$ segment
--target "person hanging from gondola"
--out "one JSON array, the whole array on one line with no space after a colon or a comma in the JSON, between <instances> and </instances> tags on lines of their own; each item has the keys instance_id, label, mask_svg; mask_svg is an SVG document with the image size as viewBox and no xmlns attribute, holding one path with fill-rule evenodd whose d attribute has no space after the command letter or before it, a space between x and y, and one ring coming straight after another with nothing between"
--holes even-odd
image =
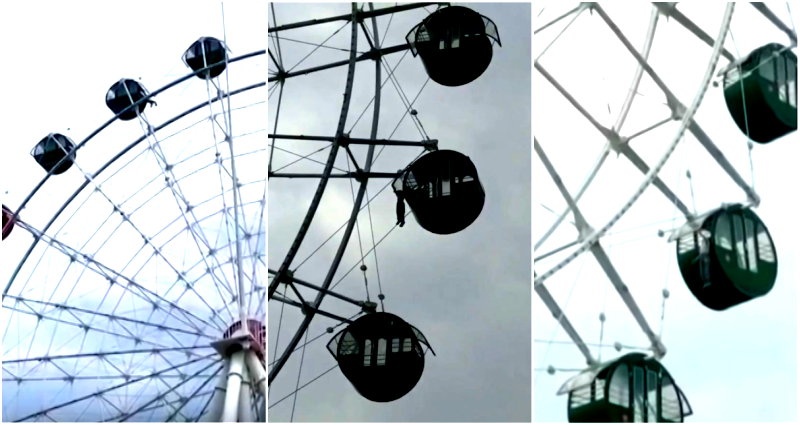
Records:
<instances>
[{"instance_id":1,"label":"person hanging from gondola","mask_svg":"<svg viewBox=\"0 0 800 425\"><path fill-rule=\"evenodd\" d=\"M405 204L403 199L402 192L399 191L394 193L397 195L396 215L397 213L397 223L396 223L399 227L403 227L405 223Z\"/></svg>"}]
</instances>

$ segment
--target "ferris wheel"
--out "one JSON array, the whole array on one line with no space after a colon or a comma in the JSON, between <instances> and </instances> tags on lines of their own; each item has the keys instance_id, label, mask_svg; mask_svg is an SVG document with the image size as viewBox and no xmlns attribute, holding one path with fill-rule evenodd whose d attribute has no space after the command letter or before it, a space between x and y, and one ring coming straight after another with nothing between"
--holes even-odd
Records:
<instances>
[{"instance_id":1,"label":"ferris wheel","mask_svg":"<svg viewBox=\"0 0 800 425\"><path fill-rule=\"evenodd\" d=\"M759 345L774 342L775 351L791 350L787 357L796 357L794 308L793 269L781 270L796 257L790 242L791 226L777 214L783 196L774 189L776 162L797 139L797 36L789 3L737 3L707 5L672 3L626 4L624 9L604 4L546 5L537 18L534 89L545 108L535 111L534 173L538 220L534 232L535 290L545 308L535 321L546 332L535 336L537 377L536 411L544 412L539 420L563 420L565 411L570 422L681 422L692 413L707 420L765 420L763 416L794 417L792 413L764 408L702 411L712 401L701 383L720 376L717 370L731 363L762 362L774 354L737 350L734 346L743 341ZM783 376L776 365L751 378L743 370L713 381L717 389L747 379ZM755 395L745 388L742 394L726 395L726 406L744 406ZM791 323L778 334L764 331L775 319ZM788 387L797 385L792 373Z\"/></svg>"},{"instance_id":2,"label":"ferris wheel","mask_svg":"<svg viewBox=\"0 0 800 425\"><path fill-rule=\"evenodd\" d=\"M266 157L263 117L266 111L263 65L266 51L252 36L254 5L231 5L160 11L110 7L95 10L89 23L72 8L53 4L46 15L22 4L13 6L14 17L38 16L34 27L50 36L47 46L26 45L16 54L23 58L24 49L53 52L42 75L48 82L26 87L32 98L49 103L38 108L24 99L4 116L22 128L14 131L15 145L4 150L3 243L2 421L147 422L198 421L253 422L266 420L265 332L266 178L261 166ZM149 34L122 34L117 26L149 21L158 27L168 30L147 30ZM3 75L23 85L32 78L16 70ZM3 28L31 40L23 27ZM103 37L115 32L113 44Z\"/></svg>"},{"instance_id":3,"label":"ferris wheel","mask_svg":"<svg viewBox=\"0 0 800 425\"><path fill-rule=\"evenodd\" d=\"M462 120L445 121L446 112L488 113L488 105L463 105L454 100L497 78L497 57L503 55L498 27L478 6L420 3L376 7L371 4L277 5L270 6L270 151L269 174L269 412L271 421L366 420L369 410L384 418L405 409L397 418L413 417L407 409L431 392L430 385L447 386L446 382L433 383L441 350L428 330L443 313L452 297L441 288L455 277L472 271L474 265L458 264L462 270L441 261L460 251L466 237L492 229L485 216L496 212L485 178L481 146L459 127L472 125Z\"/></svg>"}]
</instances>

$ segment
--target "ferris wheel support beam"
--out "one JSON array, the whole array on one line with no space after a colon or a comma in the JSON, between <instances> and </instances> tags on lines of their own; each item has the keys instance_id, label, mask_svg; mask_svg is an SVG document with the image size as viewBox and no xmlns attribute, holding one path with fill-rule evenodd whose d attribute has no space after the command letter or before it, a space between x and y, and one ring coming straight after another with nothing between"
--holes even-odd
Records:
<instances>
[{"instance_id":1,"label":"ferris wheel support beam","mask_svg":"<svg viewBox=\"0 0 800 425\"><path fill-rule=\"evenodd\" d=\"M438 145L439 139L424 140L419 142L415 141L405 141L382 139L375 139L353 138L343 136L338 139L341 145L349 144L354 145L399 146L422 147L426 148ZM280 134L268 134L268 138L280 139L333 142L335 138L327 136L288 135Z\"/></svg>"},{"instance_id":2,"label":"ferris wheel support beam","mask_svg":"<svg viewBox=\"0 0 800 425\"><path fill-rule=\"evenodd\" d=\"M261 363L253 350L249 350L246 355L246 363L250 373L252 386L262 395L267 395L266 380L266 375L264 365Z\"/></svg>"},{"instance_id":3,"label":"ferris wheel support beam","mask_svg":"<svg viewBox=\"0 0 800 425\"><path fill-rule=\"evenodd\" d=\"M360 184L346 229L327 275L322 283L322 289L327 290L330 286L341 261L354 228L360 211L360 207L367 189L368 178L360 179ZM307 314L288 345L279 359L274 365L268 376L268 384L273 381L297 345L310 324L316 311L310 310ZM352 90L352 78L355 68L355 55L357 40L357 29L355 17L357 13L356 5L352 4L352 12L354 18L352 22L351 61L349 68L347 89L345 93L345 101L337 132L337 137L343 134L346 115L349 104L349 95ZM375 97L371 135L372 140L376 137L380 110L381 90L381 66L380 57L375 57L376 70L375 75ZM367 153L365 173L369 173L372 165L375 146L370 145ZM326 292L319 292L313 304L314 308L319 308ZM280 271L274 278L271 286L280 282L281 275ZM337 142L333 141L332 156L338 146ZM377 34L377 23L373 16L373 27ZM330 161L326 170L328 176L332 165Z\"/></svg>"},{"instance_id":4,"label":"ferris wheel support beam","mask_svg":"<svg viewBox=\"0 0 800 425\"><path fill-rule=\"evenodd\" d=\"M287 274L287 278L286 279L294 283L322 292L326 293L326 294L355 305L359 307L364 307L364 302L353 299L343 295L337 293L331 290L326 290L318 286L299 279L291 275L291 276ZM267 269L269 273L274 275L278 273L271 269Z\"/></svg>"},{"instance_id":5,"label":"ferris wheel support beam","mask_svg":"<svg viewBox=\"0 0 800 425\"><path fill-rule=\"evenodd\" d=\"M327 18L309 20L300 22L273 27L268 29L268 33L288 30L338 21L360 21L364 19L381 16L388 14L421 8L428 6L441 5L449 5L449 3L413 3L384 8L367 12L358 11L354 14L347 14L339 15Z\"/></svg>"},{"instance_id":6,"label":"ferris wheel support beam","mask_svg":"<svg viewBox=\"0 0 800 425\"><path fill-rule=\"evenodd\" d=\"M644 69L665 95L675 118L682 120L687 112L687 107L679 100L642 56L633 46L599 4L595 4L594 8L630 53ZM751 201L757 206L760 202L760 198L753 188L747 183L705 132L701 129L692 116L688 122L688 129L698 140L729 176L746 194Z\"/></svg>"},{"instance_id":7,"label":"ferris wheel support beam","mask_svg":"<svg viewBox=\"0 0 800 425\"><path fill-rule=\"evenodd\" d=\"M547 289L544 284L539 285L535 285L534 289L539 296L550 311L554 318L561 326L584 356L589 366L597 363L588 347L568 319L563 311Z\"/></svg>"},{"instance_id":8,"label":"ferris wheel support beam","mask_svg":"<svg viewBox=\"0 0 800 425\"><path fill-rule=\"evenodd\" d=\"M644 72L643 67L637 63L637 68L617 119L613 127L613 131L620 132L632 105ZM585 178L575 196L575 202L579 201L597 174L610 153L611 144L607 142L595 162L591 170ZM659 14L658 9L654 6L651 10L650 20L642 49L642 56L648 59L652 45L659 18ZM540 247L552 234L571 211L568 206L542 237L538 240L534 246L534 251Z\"/></svg>"},{"instance_id":9,"label":"ferris wheel support beam","mask_svg":"<svg viewBox=\"0 0 800 425\"><path fill-rule=\"evenodd\" d=\"M780 19L762 2L751 2L751 5L756 9L763 15L780 30L787 34L787 36L791 39L792 43L796 46L798 41L796 32L790 28Z\"/></svg>"},{"instance_id":10,"label":"ferris wheel support beam","mask_svg":"<svg viewBox=\"0 0 800 425\"><path fill-rule=\"evenodd\" d=\"M677 9L677 3L653 2L653 5L658 8L659 11L669 18L670 17L674 19L698 38L709 46L713 48L714 44L714 39L704 31L685 15ZM736 60L735 56L733 54L723 47L722 54L725 58L732 62Z\"/></svg>"},{"instance_id":11,"label":"ferris wheel support beam","mask_svg":"<svg viewBox=\"0 0 800 425\"><path fill-rule=\"evenodd\" d=\"M573 253L543 274L534 279L534 285L540 285L547 279L563 268L580 255L591 248L626 213L641 196L658 173L662 170L670 156L674 151L689 125L689 122L697 111L710 85L714 70L718 63L726 33L729 31L732 18L735 7L735 3L728 3L726 7L712 53L707 64L706 70L698 90L690 106L682 116L681 123L678 130L667 148L661 156L656 165L646 176L634 193L623 206L607 223L583 240L578 248ZM615 33L625 42L626 48L640 60L638 60L649 74L653 72L647 63L643 61L627 40L621 35L619 30L608 17L599 5L595 5L597 10ZM654 81L659 82L657 75L651 75Z\"/></svg>"},{"instance_id":12,"label":"ferris wheel support beam","mask_svg":"<svg viewBox=\"0 0 800 425\"><path fill-rule=\"evenodd\" d=\"M357 39L358 30L355 18L357 11L356 3L352 3L352 8L351 51L344 96L335 138L326 164L310 206L293 243L278 271L268 289L268 298L271 299L277 287L285 278L288 270L306 234L318 208L323 193L327 185L339 148L338 140L343 134L350 103L355 72ZM282 360L274 370L279 370L286 359L282 357Z\"/></svg>"},{"instance_id":13,"label":"ferris wheel support beam","mask_svg":"<svg viewBox=\"0 0 800 425\"><path fill-rule=\"evenodd\" d=\"M373 178L381 178L394 179L403 173L361 172L348 172L350 173L336 174L332 174L327 177L332 178L346 178L350 179ZM307 173L272 173L269 177L284 178L320 178L324 176L324 174Z\"/></svg>"},{"instance_id":14,"label":"ferris wheel support beam","mask_svg":"<svg viewBox=\"0 0 800 425\"><path fill-rule=\"evenodd\" d=\"M330 313L326 312L311 305L307 303L299 303L293 300L287 298L274 295L272 299L279 302L299 308L300 308L304 315L307 315L310 311L321 315L341 322L345 322L349 324L353 323L353 321L349 319Z\"/></svg>"},{"instance_id":15,"label":"ferris wheel support beam","mask_svg":"<svg viewBox=\"0 0 800 425\"><path fill-rule=\"evenodd\" d=\"M219 422L237 422L239 410L239 401L243 378L242 371L244 364L244 350L240 350L231 355L230 368L227 374L226 389L223 405L222 413Z\"/></svg>"},{"instance_id":16,"label":"ferris wheel support beam","mask_svg":"<svg viewBox=\"0 0 800 425\"><path fill-rule=\"evenodd\" d=\"M666 349L661 341L653 331L647 322L641 310L633 298L628 288L624 283L600 243L597 241L591 245L590 250L600 265L641 328L651 342L653 351L660 360L666 353ZM582 236L590 234L593 230L586 221L583 215L547 156L536 139L534 137L534 149L572 211ZM556 311L550 310L555 315Z\"/></svg>"},{"instance_id":17,"label":"ferris wheel support beam","mask_svg":"<svg viewBox=\"0 0 800 425\"><path fill-rule=\"evenodd\" d=\"M535 62L535 67L584 117L605 137L611 148L623 154L635 166L645 175L649 172L650 168L644 161L616 131L607 128L603 126L593 118L585 108L545 69L537 62ZM663 181L660 177L656 176L652 184L673 204L688 218L692 218L692 213L689 209L680 199Z\"/></svg>"},{"instance_id":18,"label":"ferris wheel support beam","mask_svg":"<svg viewBox=\"0 0 800 425\"><path fill-rule=\"evenodd\" d=\"M290 72L281 74L268 78L268 82L278 81L297 76L304 75L349 64L349 60L342 60L319 66L309 68L298 71ZM360 62L366 60L374 60L376 57L404 51L410 49L409 44L403 44L378 50L375 50L368 52L362 54L356 58L356 62Z\"/></svg>"}]
</instances>

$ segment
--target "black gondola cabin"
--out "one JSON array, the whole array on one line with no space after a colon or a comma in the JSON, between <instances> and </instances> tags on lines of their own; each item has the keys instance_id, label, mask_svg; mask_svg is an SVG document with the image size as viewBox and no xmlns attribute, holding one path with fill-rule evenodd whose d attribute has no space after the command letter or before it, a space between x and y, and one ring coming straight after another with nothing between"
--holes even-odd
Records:
<instances>
[{"instance_id":1,"label":"black gondola cabin","mask_svg":"<svg viewBox=\"0 0 800 425\"><path fill-rule=\"evenodd\" d=\"M109 88L106 97L106 104L116 116L127 108L145 97L149 94L143 85L137 81L132 79L122 79ZM137 117L137 107L140 114L144 111L147 103L156 103L150 100L141 103L135 108L131 108L120 115L119 119L124 121L131 120Z\"/></svg>"},{"instance_id":2,"label":"black gondola cabin","mask_svg":"<svg viewBox=\"0 0 800 425\"><path fill-rule=\"evenodd\" d=\"M4 205L2 205L2 240L8 237L13 229L14 225L14 221L13 212Z\"/></svg>"},{"instance_id":3,"label":"black gondola cabin","mask_svg":"<svg viewBox=\"0 0 800 425\"><path fill-rule=\"evenodd\" d=\"M444 235L459 232L473 223L481 213L485 200L485 193L474 164L467 156L453 150L437 150L424 155L414 162L394 183L394 191L402 196L408 204L420 226L433 233Z\"/></svg>"},{"instance_id":4,"label":"black gondola cabin","mask_svg":"<svg viewBox=\"0 0 800 425\"><path fill-rule=\"evenodd\" d=\"M744 134L749 134L750 139L759 143L768 143L797 129L797 57L792 51L777 43L770 43L753 51L738 64L727 71L724 77L724 93L727 106L736 124Z\"/></svg>"},{"instance_id":5,"label":"black gondola cabin","mask_svg":"<svg viewBox=\"0 0 800 425\"><path fill-rule=\"evenodd\" d=\"M31 151L31 155L35 160L46 172L50 172L56 165L60 161L68 155L75 146L71 139L61 134L55 133L51 133L40 141ZM76 153L74 152L66 160L51 173L55 175L62 174L70 168L76 157Z\"/></svg>"},{"instance_id":6,"label":"black gondola cabin","mask_svg":"<svg viewBox=\"0 0 800 425\"><path fill-rule=\"evenodd\" d=\"M720 311L736 305L767 294L773 287L777 276L777 257L772 239L765 225L753 211L739 205L733 205L718 210L705 219L701 228L680 238L677 244L678 263L684 280L692 293L702 304L711 309Z\"/></svg>"},{"instance_id":7,"label":"black gondola cabin","mask_svg":"<svg viewBox=\"0 0 800 425\"><path fill-rule=\"evenodd\" d=\"M431 79L444 86L460 86L476 80L488 67L492 59L493 51L493 40L502 47L496 25L488 18L468 8L460 6L452 6L439 9L432 13L408 33L406 39L414 56L419 55L426 70Z\"/></svg>"},{"instance_id":8,"label":"black gondola cabin","mask_svg":"<svg viewBox=\"0 0 800 425\"><path fill-rule=\"evenodd\" d=\"M684 418L692 414L691 408L685 396L666 369L659 362L640 353L632 353L615 360L593 367L568 380L558 391L558 395L568 394L568 422L608 423L613 422L659 422L672 423L683 422Z\"/></svg>"},{"instance_id":9,"label":"black gondola cabin","mask_svg":"<svg viewBox=\"0 0 800 425\"><path fill-rule=\"evenodd\" d=\"M227 46L221 41L212 37L201 37L186 50L182 58L185 64L195 72L206 67L213 65L210 69L197 74L197 78L206 79L215 78L221 74L226 68Z\"/></svg>"},{"instance_id":10,"label":"black gondola cabin","mask_svg":"<svg viewBox=\"0 0 800 425\"><path fill-rule=\"evenodd\" d=\"M413 389L421 377L424 367L424 354L422 343L430 350L430 345L420 331L393 314L382 312L377 312L360 317L346 328L335 335L327 345L328 349L337 361L342 372L360 394L367 399L376 402L390 402L402 397Z\"/></svg>"}]
</instances>

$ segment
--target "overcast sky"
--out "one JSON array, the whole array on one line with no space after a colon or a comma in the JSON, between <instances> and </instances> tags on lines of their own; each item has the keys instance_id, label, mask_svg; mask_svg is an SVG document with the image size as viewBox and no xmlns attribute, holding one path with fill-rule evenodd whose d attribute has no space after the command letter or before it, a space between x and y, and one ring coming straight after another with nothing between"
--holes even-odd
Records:
<instances>
[{"instance_id":1,"label":"overcast sky","mask_svg":"<svg viewBox=\"0 0 800 425\"><path fill-rule=\"evenodd\" d=\"M153 247L143 247L142 235L112 212L112 205L90 186L79 194L49 230L48 235L86 254L199 317L194 323L178 320L161 309L151 314L152 307L118 286L111 289L103 276L70 262L64 254L40 242L9 289L9 296L63 304L87 310L74 315L34 302L22 304L7 296L3 302L3 360L130 349L135 345L124 329L143 338L142 348L201 345L219 337L232 320L214 281L202 268L200 250L186 231L174 197L165 187L162 172L145 140L118 160L97 179L106 194L128 214L132 223L158 246L164 258L153 261ZM201 36L227 37L232 57L264 49L266 38L261 28L266 6L256 1L225 4L225 33L220 2L138 3L135 7L92 2L64 4L6 4L0 17L0 34L8 41L7 54L10 59L0 73L6 83L1 119L7 135L1 160L3 204L15 210L46 173L29 154L34 145L51 132L66 134L77 144L114 115L104 103L107 90L122 77L139 80L151 92L191 72L180 59L185 50ZM214 164L214 132L208 106L155 133L163 151L195 213L210 244L220 253L215 276L232 283L234 273L228 260L234 227L223 220L220 171ZM166 351L163 357L151 355L109 356L106 364L90 358L36 366L37 362L3 364L3 420L14 419L124 382L123 378L82 380L68 386L57 366L80 376L119 376L123 373L140 375L188 361L186 355ZM252 292L253 260L265 256L265 225L260 225L266 178L259 165L265 161L264 123L266 87L231 98L232 117L237 173L242 186L244 226L257 237L244 244L246 292ZM149 380L106 393L106 400L92 398L49 414L56 420L101 420L138 407L182 380L176 374L161 381ZM91 174L144 133L138 121L114 122L77 153L77 165ZM76 165L65 173L50 179L21 213L21 218L40 230L85 179ZM208 99L205 81L193 78L156 97L159 106L146 108L147 118L154 127ZM6 284L34 238L18 226L3 243L2 286ZM230 66L230 87L236 89L265 80L265 55ZM123 321L112 322L90 312L94 311L190 331L196 324L204 337L176 333L177 339L150 326ZM134 421L165 420L172 411L156 404ZM177 390L177 395L188 396L216 369L216 365ZM166 262L185 272L196 290L182 295L186 287L171 288L178 276ZM13 375L57 379L18 384L6 380ZM248 313L262 318L266 314L255 293ZM205 359L179 371L190 375L212 364ZM185 411L199 412L208 395L191 402ZM257 261L256 285L263 285L265 267ZM228 145L220 145L225 167L230 170ZM80 321L93 325L84 341ZM212 326L210 307L223 312ZM231 178L222 170L224 188L231 189ZM38 328L32 310L44 315ZM209 347L195 353L204 356L214 352ZM234 199L228 191L225 201L229 209ZM217 127L216 140L224 138ZM216 103L214 113L222 111Z\"/></svg>"},{"instance_id":2,"label":"overcast sky","mask_svg":"<svg viewBox=\"0 0 800 425\"><path fill-rule=\"evenodd\" d=\"M795 200L789 194L797 177L798 135L794 133L767 145L756 145L752 151L755 187L763 202L756 211L771 232L778 254L778 278L770 294L722 312L710 311L694 298L682 280L675 259L675 245L657 237L657 232L683 224L681 214L652 186L601 242L656 334L662 330L668 353L662 361L688 398L695 413L688 421L797 421L797 267L797 230L792 213ZM586 11L540 59L542 66L576 98L603 126L610 127L615 123L637 64L600 18ZM591 349L594 356L606 361L623 354L610 348L615 342L643 348L650 344L591 254L579 257L545 284ZM533 76L535 102L533 115L535 135L572 194L578 189L606 140L536 71ZM577 372L559 372L552 377L539 368L584 368L585 360L566 335L537 296L534 300L534 420L559 423L567 421L567 396L556 397L557 388ZM659 176L692 209L702 213L721 204L744 201L745 196L693 136L688 133ZM676 22L660 18L649 63L681 101L688 106L694 98L712 50ZM599 229L625 204L644 177L625 157L612 153L579 205L589 224ZM752 181L745 138L727 112L721 87L710 87L695 118L748 183ZM743 55L771 41L789 45L788 38L747 3L738 3L725 47L735 55ZM538 241L556 218L541 205L561 213L566 205L538 157L533 161L534 213L533 241ZM670 116L664 96L646 75L621 133L628 136ZM647 2L602 6L638 50L643 44L652 6ZM651 167L675 135L679 122L672 122L631 142L632 146ZM725 3L694 3L677 7L711 36L717 37ZM536 29L578 4L552 2L534 6L534 25ZM577 231L566 222L534 256L540 255L576 239ZM567 19L535 36L534 58L538 56L567 23ZM536 272L542 274L575 249L536 263ZM791 27L785 3L766 3ZM600 312L607 314L601 354L596 345L600 340ZM662 327L662 290L666 285L670 292ZM688 163L693 185L685 176Z\"/></svg>"},{"instance_id":3,"label":"overcast sky","mask_svg":"<svg viewBox=\"0 0 800 425\"><path fill-rule=\"evenodd\" d=\"M482 77L464 87L450 88L429 81L414 106L428 136L439 141L439 148L457 150L473 159L486 192L486 203L480 217L464 231L445 237L422 230L410 215L404 228L396 228L378 247L378 268L371 253L366 260L370 299L376 301L379 271L387 311L398 315L424 333L438 356L426 355L425 370L419 383L409 394L392 403L373 403L361 397L337 368L298 392L294 421L417 422L461 421L524 422L531 420L530 213L530 6L526 4L470 4L471 8L492 19L498 27L503 47L495 46L493 61ZM277 133L334 136L348 68L342 67L286 81ZM318 180L272 178L269 182L269 267L277 270L288 250L312 198ZM349 180L331 179L318 212L292 267L296 267L346 221L353 203ZM421 141L422 137L408 117L392 135L405 109L390 81L383 87L378 138ZM358 221L364 253L372 247L372 230L378 242L396 223L394 194L387 188L371 203L372 229L366 208ZM383 47L403 44L406 33L435 9L430 7L377 18ZM279 24L350 13L350 4L277 4L274 11ZM399 52L385 58L392 68L403 58L395 74L407 98L413 100L428 77L419 59ZM374 94L374 62L357 64L354 91L346 131L352 127ZM337 364L324 346L333 335L327 334L307 346L299 383L304 384ZM295 277L321 285L341 238L339 233L295 273ZM270 405L295 390L302 351L296 351L270 387ZM422 149L390 147L378 156L372 171L393 172L408 165ZM298 158L281 149L304 156L326 145L320 142L276 141L273 171ZM281 37L319 44L346 23L341 21L281 33ZM303 317L295 307L286 305L283 311L278 354L287 344ZM283 39L280 44L285 67L292 68L315 47ZM364 277L357 269L335 287L335 291L365 301ZM359 234L355 230L334 282L338 281L360 259ZM294 70L349 58L346 52L321 48ZM273 358L281 312L281 303L269 302L269 357ZM358 308L327 296L321 308L347 318L357 313ZM294 400L289 398L269 410L270 421L290 421ZM338 322L317 315L310 326L309 339L316 337ZM350 134L354 137L369 137L372 111L370 107ZM349 49L350 27L346 26L325 45ZM322 172L322 165L303 160L281 172ZM368 197L374 197L390 181L374 178L368 185ZM272 133L279 93L275 92L269 100L269 129ZM354 155L363 167L367 147L354 147ZM335 166L347 171L346 153L340 150ZM357 51L370 49L360 30ZM329 154L327 149L310 157L323 163ZM317 294L300 288L306 301ZM380 9L394 4L375 4Z\"/></svg>"}]
</instances>

